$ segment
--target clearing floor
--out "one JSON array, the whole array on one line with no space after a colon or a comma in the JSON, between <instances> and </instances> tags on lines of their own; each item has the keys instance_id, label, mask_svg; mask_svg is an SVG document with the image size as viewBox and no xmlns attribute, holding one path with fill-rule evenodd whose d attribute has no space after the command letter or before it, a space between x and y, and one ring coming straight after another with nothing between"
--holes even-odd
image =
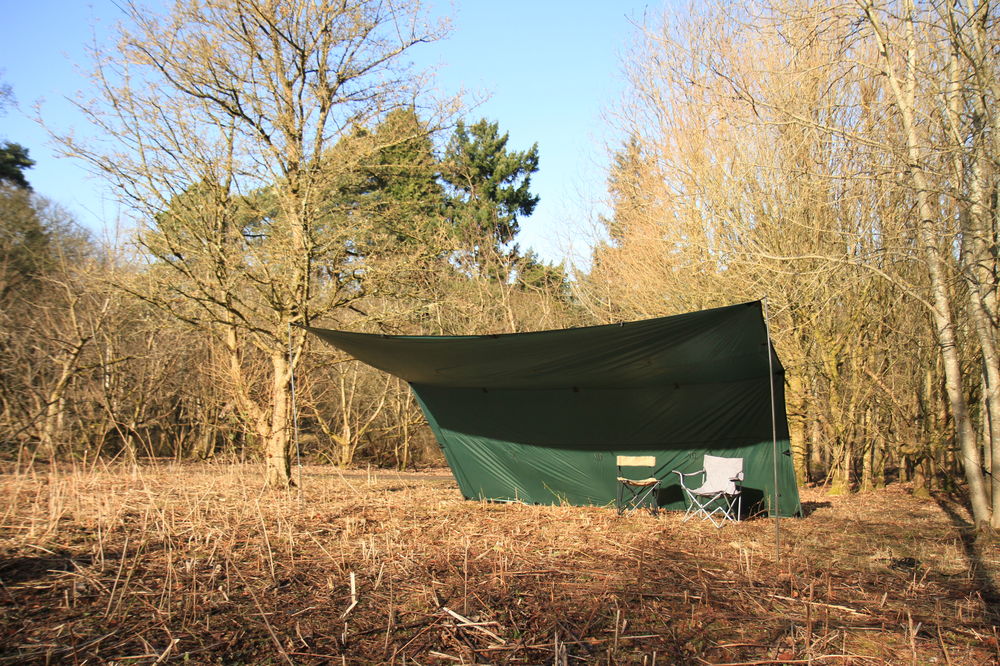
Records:
<instances>
[{"instance_id":1,"label":"clearing floor","mask_svg":"<svg viewBox=\"0 0 1000 666\"><path fill-rule=\"evenodd\" d=\"M680 513L618 515L608 507L532 506L464 501L446 470L413 473L305 467L302 492L266 490L257 465L157 464L134 466L7 469L0 476L0 664L48 663L393 664L973 664L1000 663L997 541L972 531L965 508L948 498L916 499L903 486L833 498L816 489L803 489L804 518L780 520L780 547L775 549L776 521L761 518L716 529L709 523L682 522Z\"/></svg>"}]
</instances>

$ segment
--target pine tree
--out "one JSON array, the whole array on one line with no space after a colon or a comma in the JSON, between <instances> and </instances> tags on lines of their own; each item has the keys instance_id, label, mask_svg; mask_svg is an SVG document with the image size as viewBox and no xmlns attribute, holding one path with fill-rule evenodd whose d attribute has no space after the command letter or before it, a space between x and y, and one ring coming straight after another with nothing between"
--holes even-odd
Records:
<instances>
[{"instance_id":1,"label":"pine tree","mask_svg":"<svg viewBox=\"0 0 1000 666\"><path fill-rule=\"evenodd\" d=\"M25 170L34 166L35 162L29 158L27 149L16 143L6 142L0 148L0 182L7 182L22 189L31 191L31 187L24 174Z\"/></svg>"},{"instance_id":2,"label":"pine tree","mask_svg":"<svg viewBox=\"0 0 1000 666\"><path fill-rule=\"evenodd\" d=\"M469 127L460 121L446 149L442 167L442 180L446 183L450 195L447 212L454 231L473 264L481 268L491 257L502 258L517 251L509 245L519 231L518 219L532 214L540 198L530 192L531 175L538 171L539 157L537 143L525 151L508 151L508 133L500 134L498 124L483 119Z\"/></svg>"}]
</instances>

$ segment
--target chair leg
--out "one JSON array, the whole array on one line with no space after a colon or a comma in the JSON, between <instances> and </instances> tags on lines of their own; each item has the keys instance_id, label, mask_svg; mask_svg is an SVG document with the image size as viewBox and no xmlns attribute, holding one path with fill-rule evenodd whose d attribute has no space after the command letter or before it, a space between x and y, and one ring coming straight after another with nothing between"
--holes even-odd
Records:
<instances>
[{"instance_id":1,"label":"chair leg","mask_svg":"<svg viewBox=\"0 0 1000 666\"><path fill-rule=\"evenodd\" d=\"M685 493L688 505L684 516L681 522L686 522L694 517L705 513L705 507L702 502L700 502L697 496L696 496L685 488Z\"/></svg>"},{"instance_id":2,"label":"chair leg","mask_svg":"<svg viewBox=\"0 0 1000 666\"><path fill-rule=\"evenodd\" d=\"M741 515L741 494L734 497L723 495L717 499L721 502L711 513L709 517L717 528L721 528L726 521L735 522L739 522ZM713 518L716 513L721 514L718 522Z\"/></svg>"},{"instance_id":3,"label":"chair leg","mask_svg":"<svg viewBox=\"0 0 1000 666\"><path fill-rule=\"evenodd\" d=\"M699 497L682 485L686 504L686 510L681 522L686 522L696 516L700 516L703 521L708 520L717 528L721 528L726 521L739 522L741 517L742 505L742 495L738 494L734 497L720 493L710 496ZM721 514L717 520L716 514Z\"/></svg>"},{"instance_id":4,"label":"chair leg","mask_svg":"<svg viewBox=\"0 0 1000 666\"><path fill-rule=\"evenodd\" d=\"M616 500L618 515L622 515L642 507L648 503L650 511L653 515L657 515L658 510L658 506L656 502L656 491L661 487L657 484L635 488L619 482L616 493ZM628 497L625 496L627 491Z\"/></svg>"},{"instance_id":5,"label":"chair leg","mask_svg":"<svg viewBox=\"0 0 1000 666\"><path fill-rule=\"evenodd\" d=\"M647 488L644 498L644 501L648 501L650 513L654 516L658 516L658 509L657 496L659 488L659 482Z\"/></svg>"},{"instance_id":6,"label":"chair leg","mask_svg":"<svg viewBox=\"0 0 1000 666\"><path fill-rule=\"evenodd\" d=\"M703 499L690 492L692 504L684 519L686 521L692 516L700 516L703 521L707 520L711 522L716 528L720 528L727 518L731 520L731 507L729 503L729 499L723 494L717 494L710 496L705 496ZM721 518L717 520L715 514L721 514Z\"/></svg>"}]
</instances>

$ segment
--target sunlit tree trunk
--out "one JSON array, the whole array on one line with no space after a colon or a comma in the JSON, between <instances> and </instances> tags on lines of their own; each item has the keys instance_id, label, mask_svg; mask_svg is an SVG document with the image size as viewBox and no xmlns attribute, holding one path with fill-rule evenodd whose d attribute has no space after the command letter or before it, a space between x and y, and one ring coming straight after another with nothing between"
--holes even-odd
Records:
<instances>
[{"instance_id":1,"label":"sunlit tree trunk","mask_svg":"<svg viewBox=\"0 0 1000 666\"><path fill-rule=\"evenodd\" d=\"M796 477L801 484L809 481L808 460L810 453L806 433L807 421L806 408L807 395L804 388L803 377L799 374L786 375L786 380L788 384L786 394L786 404L792 459Z\"/></svg>"},{"instance_id":2,"label":"sunlit tree trunk","mask_svg":"<svg viewBox=\"0 0 1000 666\"><path fill-rule=\"evenodd\" d=\"M287 357L281 354L276 354L271 357L272 374L271 409L265 428L260 434L265 444L266 466L265 478L268 483L277 487L285 487L292 485L290 452L291 434L291 366Z\"/></svg>"},{"instance_id":3,"label":"sunlit tree trunk","mask_svg":"<svg viewBox=\"0 0 1000 666\"><path fill-rule=\"evenodd\" d=\"M963 387L963 375L945 261L942 256L942 239L935 221L939 217L932 202L934 195L923 167L924 159L915 119L916 63L916 20L912 0L904 0L903 5L903 46L905 57L901 75L898 71L890 38L874 6L869 1L862 4L877 43L886 78L899 116L906 148L907 162L906 168L916 199L918 240L928 273L933 325L944 367L945 387L954 424L956 437L969 490L969 498L975 521L980 524L992 522L992 514L981 469L982 463L979 445L969 412L967 400Z\"/></svg>"}]
</instances>

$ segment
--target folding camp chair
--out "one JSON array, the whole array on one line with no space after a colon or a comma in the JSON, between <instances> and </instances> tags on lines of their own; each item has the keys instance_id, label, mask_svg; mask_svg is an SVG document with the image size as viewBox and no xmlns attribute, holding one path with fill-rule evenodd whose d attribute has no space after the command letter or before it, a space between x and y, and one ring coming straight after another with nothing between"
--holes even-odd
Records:
<instances>
[{"instance_id":1,"label":"folding camp chair","mask_svg":"<svg viewBox=\"0 0 1000 666\"><path fill-rule=\"evenodd\" d=\"M641 480L623 476L622 467L644 467L655 468L657 459L653 456L616 456L617 470L617 484L616 507L619 515L629 512L648 504L651 511L655 516L658 510L657 493L660 487L660 480L653 476Z\"/></svg>"},{"instance_id":2,"label":"folding camp chair","mask_svg":"<svg viewBox=\"0 0 1000 666\"><path fill-rule=\"evenodd\" d=\"M680 476L680 481L688 506L683 520L687 520L694 516L701 516L702 520L709 520L718 528L727 520L737 522L741 516L742 482L744 478L742 458L729 458L705 455L701 471L686 474L676 470L672 471ZM685 484L685 477L704 475L702 486L691 488ZM716 514L720 515L717 522Z\"/></svg>"}]
</instances>

